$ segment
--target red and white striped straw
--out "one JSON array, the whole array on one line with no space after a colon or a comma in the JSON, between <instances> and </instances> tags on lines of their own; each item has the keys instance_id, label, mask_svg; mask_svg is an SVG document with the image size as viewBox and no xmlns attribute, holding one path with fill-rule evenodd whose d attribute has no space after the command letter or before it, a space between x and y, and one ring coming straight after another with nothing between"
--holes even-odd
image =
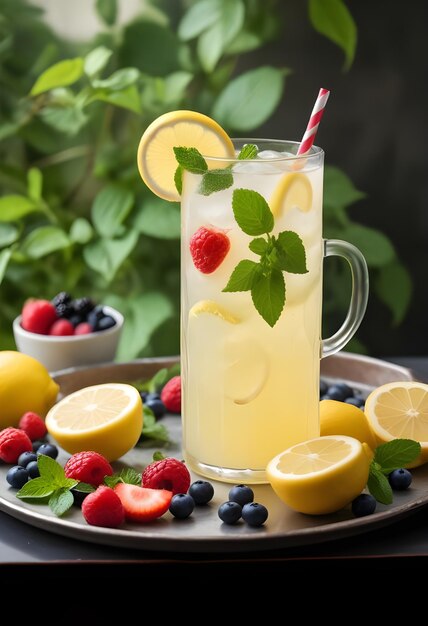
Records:
<instances>
[{"instance_id":1,"label":"red and white striped straw","mask_svg":"<svg viewBox=\"0 0 428 626\"><path fill-rule=\"evenodd\" d=\"M324 112L325 107L330 93L328 89L321 88L313 109L305 132L296 155L302 155L307 153L313 145L318 127Z\"/></svg>"}]
</instances>

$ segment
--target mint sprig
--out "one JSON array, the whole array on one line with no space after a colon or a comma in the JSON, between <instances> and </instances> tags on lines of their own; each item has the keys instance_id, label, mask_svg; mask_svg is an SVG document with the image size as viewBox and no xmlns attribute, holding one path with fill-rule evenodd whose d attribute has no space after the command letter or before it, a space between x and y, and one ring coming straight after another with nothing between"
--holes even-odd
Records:
<instances>
[{"instance_id":1,"label":"mint sprig","mask_svg":"<svg viewBox=\"0 0 428 626\"><path fill-rule=\"evenodd\" d=\"M74 500L73 495L70 490L78 484L79 480L70 479L66 477L63 467L55 460L45 455L39 455L37 460L40 477L33 479L25 484L16 494L17 497L24 500L30 500L34 499L47 501L52 511L59 516L63 515L72 505Z\"/></svg>"},{"instance_id":2,"label":"mint sprig","mask_svg":"<svg viewBox=\"0 0 428 626\"><path fill-rule=\"evenodd\" d=\"M258 151L258 147L254 144L245 144L242 148L238 156L238 159L241 160L255 159L257 157Z\"/></svg>"},{"instance_id":3,"label":"mint sprig","mask_svg":"<svg viewBox=\"0 0 428 626\"><path fill-rule=\"evenodd\" d=\"M370 465L367 487L372 496L379 502L385 504L391 504L393 500L393 493L387 477L394 470L399 469L407 465L416 459L419 455L421 451L421 447L418 442L408 439L395 439L377 447L375 451L374 457Z\"/></svg>"},{"instance_id":4,"label":"mint sprig","mask_svg":"<svg viewBox=\"0 0 428 626\"><path fill-rule=\"evenodd\" d=\"M119 483L125 483L140 486L142 478L142 474L138 472L132 468L124 468L118 473L116 473L111 476L104 476L104 482L107 486L112 488Z\"/></svg>"}]
</instances>

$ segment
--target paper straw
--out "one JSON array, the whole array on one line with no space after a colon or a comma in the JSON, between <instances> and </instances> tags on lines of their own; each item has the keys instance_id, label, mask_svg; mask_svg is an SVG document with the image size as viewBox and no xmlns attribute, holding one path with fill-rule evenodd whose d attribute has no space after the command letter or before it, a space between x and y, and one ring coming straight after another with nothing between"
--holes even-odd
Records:
<instances>
[{"instance_id":1,"label":"paper straw","mask_svg":"<svg viewBox=\"0 0 428 626\"><path fill-rule=\"evenodd\" d=\"M318 127L324 112L325 107L330 93L328 89L321 88L313 109L305 132L296 155L302 155L307 153L313 145Z\"/></svg>"}]
</instances>

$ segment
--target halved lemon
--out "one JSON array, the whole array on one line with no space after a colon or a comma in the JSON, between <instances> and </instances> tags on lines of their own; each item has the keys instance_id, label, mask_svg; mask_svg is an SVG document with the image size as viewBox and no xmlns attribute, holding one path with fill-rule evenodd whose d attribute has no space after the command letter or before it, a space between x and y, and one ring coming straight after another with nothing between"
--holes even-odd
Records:
<instances>
[{"instance_id":1,"label":"halved lemon","mask_svg":"<svg viewBox=\"0 0 428 626\"><path fill-rule=\"evenodd\" d=\"M197 317L203 314L209 314L214 315L227 322L233 324L237 324L240 322L239 318L234 315L224 307L211 300L202 300L198 302L190 309L189 316Z\"/></svg>"},{"instance_id":2,"label":"halved lemon","mask_svg":"<svg viewBox=\"0 0 428 626\"><path fill-rule=\"evenodd\" d=\"M421 455L408 467L416 467L428 461L428 385L423 383L409 381L388 383L376 388L368 397L365 404L365 413L379 444L384 443L396 438L404 438L416 440L421 444Z\"/></svg>"},{"instance_id":3,"label":"halved lemon","mask_svg":"<svg viewBox=\"0 0 428 626\"><path fill-rule=\"evenodd\" d=\"M332 513L339 510L351 502L366 487L372 454L368 446L351 437L338 435L320 437L297 444L275 457L267 466L267 476L275 492L290 507L302 513L316 515Z\"/></svg>"},{"instance_id":4,"label":"halved lemon","mask_svg":"<svg viewBox=\"0 0 428 626\"><path fill-rule=\"evenodd\" d=\"M360 408L346 403L328 399L320 401L319 409L320 411L320 432L321 436L328 435L344 435L356 438L362 443L366 442L373 451L377 445L375 437L370 427L366 416Z\"/></svg>"},{"instance_id":5,"label":"halved lemon","mask_svg":"<svg viewBox=\"0 0 428 626\"><path fill-rule=\"evenodd\" d=\"M46 418L46 426L50 435L54 438L63 449L72 454L82 451L95 451L103 455L110 461L118 459L133 447L137 442L142 432L143 420L143 407L140 395L136 388L128 384L111 383L86 387L67 396L50 409Z\"/></svg>"},{"instance_id":6,"label":"halved lemon","mask_svg":"<svg viewBox=\"0 0 428 626\"><path fill-rule=\"evenodd\" d=\"M185 110L178 110L162 115L149 125L141 138L137 155L137 161L140 174L147 186L158 196L170 201L179 201L180 197L175 187L174 176L178 165L173 151L173 147L194 147L205 156L233 158L235 154L233 143L222 127L216 122L207 116L197 112Z\"/></svg>"},{"instance_id":7,"label":"halved lemon","mask_svg":"<svg viewBox=\"0 0 428 626\"><path fill-rule=\"evenodd\" d=\"M286 174L281 180L273 192L269 205L272 212L275 217L286 212L291 209L296 207L303 212L307 212L311 209L313 193L311 184L307 176L302 173L292 172Z\"/></svg>"}]
</instances>

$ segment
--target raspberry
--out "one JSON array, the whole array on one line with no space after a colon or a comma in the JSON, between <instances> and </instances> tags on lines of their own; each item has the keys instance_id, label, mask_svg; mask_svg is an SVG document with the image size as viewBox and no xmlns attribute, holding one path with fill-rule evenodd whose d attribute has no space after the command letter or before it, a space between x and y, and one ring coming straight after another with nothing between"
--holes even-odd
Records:
<instances>
[{"instance_id":1,"label":"raspberry","mask_svg":"<svg viewBox=\"0 0 428 626\"><path fill-rule=\"evenodd\" d=\"M84 500L82 504L82 513L87 523L91 525L104 527L115 528L119 526L124 522L125 516L124 508L120 499L113 489L103 485L100 485L95 492L89 494Z\"/></svg>"},{"instance_id":2,"label":"raspberry","mask_svg":"<svg viewBox=\"0 0 428 626\"><path fill-rule=\"evenodd\" d=\"M220 265L229 251L230 247L230 241L227 235L221 231L200 227L193 235L190 240L190 250L195 267L204 274L209 274L215 271Z\"/></svg>"},{"instance_id":3,"label":"raspberry","mask_svg":"<svg viewBox=\"0 0 428 626\"><path fill-rule=\"evenodd\" d=\"M113 470L109 462L99 453L91 451L84 451L75 454L68 460L64 467L65 474L67 478L71 478L96 486L100 485L103 481L106 475L110 476L113 474Z\"/></svg>"},{"instance_id":4,"label":"raspberry","mask_svg":"<svg viewBox=\"0 0 428 626\"><path fill-rule=\"evenodd\" d=\"M81 335L88 334L92 332L92 327L89 323L85 322L81 322L75 327L74 332L75 335Z\"/></svg>"},{"instance_id":5,"label":"raspberry","mask_svg":"<svg viewBox=\"0 0 428 626\"><path fill-rule=\"evenodd\" d=\"M74 334L74 326L69 320L65 319L59 319L54 322L49 331L49 335L54 336L68 336Z\"/></svg>"},{"instance_id":6,"label":"raspberry","mask_svg":"<svg viewBox=\"0 0 428 626\"><path fill-rule=\"evenodd\" d=\"M161 399L165 406L168 411L174 413L181 413L181 376L175 376L169 380L163 388L161 394Z\"/></svg>"},{"instance_id":7,"label":"raspberry","mask_svg":"<svg viewBox=\"0 0 428 626\"><path fill-rule=\"evenodd\" d=\"M21 418L19 422L18 427L26 433L31 441L42 439L47 435L47 429L44 420L37 414L33 412L26 412Z\"/></svg>"},{"instance_id":8,"label":"raspberry","mask_svg":"<svg viewBox=\"0 0 428 626\"><path fill-rule=\"evenodd\" d=\"M33 299L27 301L24 305L22 313L21 325L23 329L33 333L44 334L48 334L51 327L57 318L57 314L54 305L46 300L39 300Z\"/></svg>"},{"instance_id":9,"label":"raspberry","mask_svg":"<svg viewBox=\"0 0 428 626\"><path fill-rule=\"evenodd\" d=\"M32 451L32 444L27 434L22 430L12 427L8 427L0 432L0 459L6 463L16 464L19 457L23 452Z\"/></svg>"},{"instance_id":10,"label":"raspberry","mask_svg":"<svg viewBox=\"0 0 428 626\"><path fill-rule=\"evenodd\" d=\"M174 458L166 458L155 462L146 467L142 477L142 486L146 488L155 489L164 489L172 492L174 495L178 493L186 493L190 485L191 479L189 472L184 463Z\"/></svg>"}]
</instances>

